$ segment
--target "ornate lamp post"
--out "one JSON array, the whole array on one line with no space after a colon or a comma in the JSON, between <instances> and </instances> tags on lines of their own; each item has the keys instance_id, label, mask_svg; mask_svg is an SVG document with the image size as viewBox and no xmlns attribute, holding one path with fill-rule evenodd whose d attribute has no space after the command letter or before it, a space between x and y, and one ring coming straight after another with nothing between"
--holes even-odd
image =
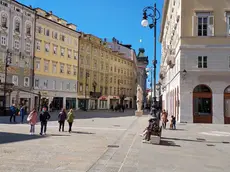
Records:
<instances>
[{"instance_id":1,"label":"ornate lamp post","mask_svg":"<svg viewBox=\"0 0 230 172\"><path fill-rule=\"evenodd\" d=\"M154 92L153 103L151 109L151 115L154 115L152 116L157 117L157 110L156 93L156 67L157 63L156 56L156 37L157 21L160 17L160 13L158 9L156 7L156 2L153 7L151 6L145 7L143 10L143 19L141 23L142 26L145 27L150 27L150 29L154 28L154 58L153 62L154 74ZM152 22L150 25L149 23L147 19L148 19L149 16L152 20ZM152 11L151 13L147 14L148 9L149 10Z\"/></svg>"},{"instance_id":2,"label":"ornate lamp post","mask_svg":"<svg viewBox=\"0 0 230 172\"><path fill-rule=\"evenodd\" d=\"M6 114L6 97L7 87L6 89L7 83L7 69L11 63L12 58L12 54L9 50L8 48L7 50L5 60L5 76L4 87L4 91L3 89L4 93L4 99L3 103L4 111L4 117Z\"/></svg>"}]
</instances>

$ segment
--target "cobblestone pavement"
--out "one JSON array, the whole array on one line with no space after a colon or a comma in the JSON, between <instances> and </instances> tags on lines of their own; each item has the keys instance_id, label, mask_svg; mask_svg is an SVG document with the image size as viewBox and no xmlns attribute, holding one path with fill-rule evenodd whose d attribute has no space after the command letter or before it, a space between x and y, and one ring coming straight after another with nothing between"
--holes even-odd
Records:
<instances>
[{"instance_id":1,"label":"cobblestone pavement","mask_svg":"<svg viewBox=\"0 0 230 172\"><path fill-rule=\"evenodd\" d=\"M156 172L192 172L196 171L209 172L228 172L230 168L229 160L230 158L230 126L218 125L188 124L179 124L176 131L168 130L163 131L161 145L154 145L142 143L142 139L139 135L147 125L148 116L144 116L139 118L133 116L134 112L130 111L123 113L118 113L103 111L95 112L77 112L73 128L74 132L70 134L66 132L62 133L57 132L58 126L54 113L53 120L49 122L47 136L40 136L38 135L32 136L28 134L29 125L25 124L7 124L3 122L3 118L0 117L0 148L0 171L5 172ZM36 126L37 134L40 126Z\"/></svg>"}]
</instances>

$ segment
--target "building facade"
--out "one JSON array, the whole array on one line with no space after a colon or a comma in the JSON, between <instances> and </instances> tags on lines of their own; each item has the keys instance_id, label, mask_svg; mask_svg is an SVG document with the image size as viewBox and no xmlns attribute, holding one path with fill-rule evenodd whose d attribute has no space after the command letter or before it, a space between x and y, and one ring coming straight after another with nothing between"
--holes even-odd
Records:
<instances>
[{"instance_id":1,"label":"building facade","mask_svg":"<svg viewBox=\"0 0 230 172\"><path fill-rule=\"evenodd\" d=\"M6 96L6 108L13 104L26 104L29 109L33 106L33 97L32 91L33 85L33 68L34 46L34 39L35 13L32 8L26 6L16 1L12 1L2 0L0 3L0 15L1 19L0 36L1 40L0 53L0 73L1 83L5 83L5 77L6 77L6 83L7 87L11 84L14 86L11 88L6 88L7 93ZM3 94L3 84L1 84L0 101L0 105L2 108L4 99ZM5 66L6 60L8 56L10 63L7 69L7 75L5 76Z\"/></svg>"},{"instance_id":2,"label":"building facade","mask_svg":"<svg viewBox=\"0 0 230 172\"><path fill-rule=\"evenodd\" d=\"M148 64L148 56L145 56L145 52L144 48L140 48L137 56L137 69L138 67L137 74L137 84L140 85L143 91L143 105L145 106L147 102L147 96L146 92L147 84L147 77L148 77L147 73L146 68Z\"/></svg>"},{"instance_id":3,"label":"building facade","mask_svg":"<svg viewBox=\"0 0 230 172\"><path fill-rule=\"evenodd\" d=\"M37 8L36 10L37 14L36 21L36 29L35 52L35 57L34 66L35 70L34 87L35 92L40 92L42 98L41 105L51 105L53 109L59 110L62 108L71 109L69 108L76 109L77 107L77 87L78 65L78 60L79 38L80 34L76 31L76 27L74 24L70 24L66 21L56 16L51 12L47 12L41 9ZM37 95L35 98L35 105L37 105L39 101Z\"/></svg>"},{"instance_id":4,"label":"building facade","mask_svg":"<svg viewBox=\"0 0 230 172\"><path fill-rule=\"evenodd\" d=\"M175 115L178 122L211 123L230 123L230 81L229 77L230 71L230 46L229 42L230 30L230 0L197 0L193 1L183 0L166 0L164 6L160 40L162 44L162 51L160 77L161 79L163 95L163 108L169 112L169 115Z\"/></svg>"},{"instance_id":5,"label":"building facade","mask_svg":"<svg viewBox=\"0 0 230 172\"><path fill-rule=\"evenodd\" d=\"M84 107L86 101L87 109L109 109L112 104L114 108L118 103L126 104L129 108L133 107L133 84L135 75L133 74L134 68L133 61L126 59L122 53L115 51L108 47L108 42L97 37L89 34L82 34L80 41L80 47L79 70L79 85L78 90L79 108Z\"/></svg>"}]
</instances>

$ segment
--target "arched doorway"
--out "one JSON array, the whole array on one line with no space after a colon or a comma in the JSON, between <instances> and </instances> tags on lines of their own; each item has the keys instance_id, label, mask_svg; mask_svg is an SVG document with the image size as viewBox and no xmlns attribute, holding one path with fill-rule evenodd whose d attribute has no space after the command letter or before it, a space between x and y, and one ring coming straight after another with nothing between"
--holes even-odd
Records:
<instances>
[{"instance_id":1,"label":"arched doorway","mask_svg":"<svg viewBox=\"0 0 230 172\"><path fill-rule=\"evenodd\" d=\"M210 88L208 86L204 85L199 85L195 87L193 91L193 122L196 123L212 123L212 92Z\"/></svg>"},{"instance_id":2,"label":"arched doorway","mask_svg":"<svg viewBox=\"0 0 230 172\"><path fill-rule=\"evenodd\" d=\"M226 124L230 124L230 86L228 86L224 91L224 123Z\"/></svg>"}]
</instances>

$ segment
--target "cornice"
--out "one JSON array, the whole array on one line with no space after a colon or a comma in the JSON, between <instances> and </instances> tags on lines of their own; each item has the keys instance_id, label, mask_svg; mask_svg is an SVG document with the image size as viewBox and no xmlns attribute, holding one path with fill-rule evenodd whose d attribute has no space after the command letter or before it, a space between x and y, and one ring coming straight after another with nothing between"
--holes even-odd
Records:
<instances>
[{"instance_id":1,"label":"cornice","mask_svg":"<svg viewBox=\"0 0 230 172\"><path fill-rule=\"evenodd\" d=\"M168 10L169 2L171 0L165 0L163 8L162 18L161 25L160 40L161 43L162 41L162 40L164 33L166 19Z\"/></svg>"}]
</instances>

